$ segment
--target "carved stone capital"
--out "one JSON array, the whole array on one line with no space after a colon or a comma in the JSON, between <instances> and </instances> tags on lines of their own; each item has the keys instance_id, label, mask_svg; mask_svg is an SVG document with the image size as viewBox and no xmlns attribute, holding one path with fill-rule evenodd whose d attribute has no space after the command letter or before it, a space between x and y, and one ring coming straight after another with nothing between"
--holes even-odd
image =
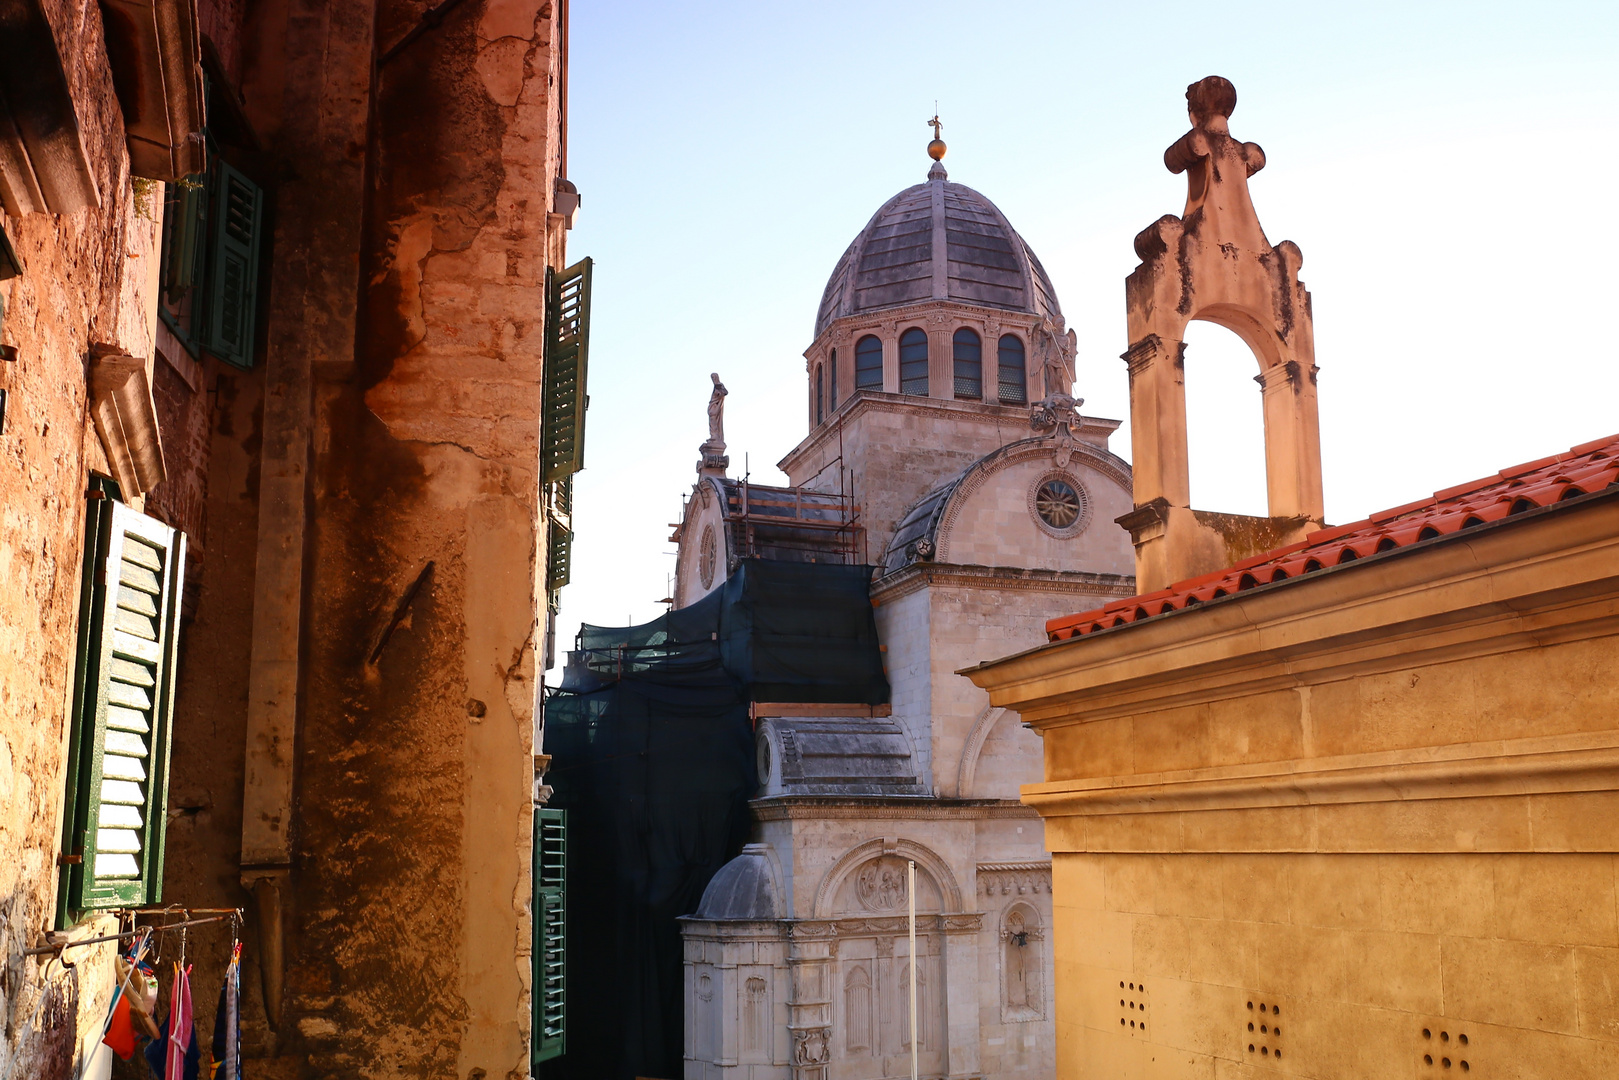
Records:
<instances>
[{"instance_id":1,"label":"carved stone capital","mask_svg":"<svg viewBox=\"0 0 1619 1080\"><path fill-rule=\"evenodd\" d=\"M1120 356L1125 361L1132 378L1142 371L1146 370L1163 350L1163 340L1156 334L1149 334L1133 344Z\"/></svg>"}]
</instances>

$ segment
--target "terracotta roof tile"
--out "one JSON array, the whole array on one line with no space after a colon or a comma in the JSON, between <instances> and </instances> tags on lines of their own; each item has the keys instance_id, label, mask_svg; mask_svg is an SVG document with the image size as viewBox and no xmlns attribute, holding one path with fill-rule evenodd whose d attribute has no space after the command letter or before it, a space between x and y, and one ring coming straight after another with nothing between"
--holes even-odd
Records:
<instances>
[{"instance_id":1,"label":"terracotta roof tile","mask_svg":"<svg viewBox=\"0 0 1619 1080\"><path fill-rule=\"evenodd\" d=\"M1152 593L1114 601L1101 608L1047 621L1048 640L1057 641L1142 621L1249 589L1295 579L1355 560L1457 532L1607 488L1619 486L1619 434L1581 444L1566 452L1505 469L1486 477L1435 492L1433 496L1373 514L1363 521L1316 530L1300 542L1249 558L1229 568L1182 581Z\"/></svg>"}]
</instances>

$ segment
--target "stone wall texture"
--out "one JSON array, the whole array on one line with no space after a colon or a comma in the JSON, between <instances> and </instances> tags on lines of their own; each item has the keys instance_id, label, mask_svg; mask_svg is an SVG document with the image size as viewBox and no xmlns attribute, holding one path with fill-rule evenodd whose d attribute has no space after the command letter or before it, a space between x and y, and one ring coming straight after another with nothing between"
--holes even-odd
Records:
<instances>
[{"instance_id":1,"label":"stone wall texture","mask_svg":"<svg viewBox=\"0 0 1619 1080\"><path fill-rule=\"evenodd\" d=\"M149 361L153 354L149 280L157 259L161 195L137 190L129 175L122 120L106 64L99 13L95 7L43 0L64 65L101 205L65 216L36 213L4 222L26 272L3 285L7 311L0 339L18 350L15 362L0 364L0 387L7 391L5 429L0 438L0 625L0 853L0 1072L7 1076L61 1075L94 1046L111 992L111 951L105 945L74 950L75 971L19 956L54 925L72 675L75 657L88 472L108 469L87 409L87 368L91 344L106 343ZM110 919L84 923L80 937L104 932Z\"/></svg>"}]
</instances>

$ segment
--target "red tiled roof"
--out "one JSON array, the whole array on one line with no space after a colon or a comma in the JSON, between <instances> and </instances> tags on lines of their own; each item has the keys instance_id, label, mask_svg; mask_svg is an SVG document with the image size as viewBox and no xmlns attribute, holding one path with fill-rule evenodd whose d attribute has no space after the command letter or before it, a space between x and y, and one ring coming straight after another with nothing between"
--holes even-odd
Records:
<instances>
[{"instance_id":1,"label":"red tiled roof","mask_svg":"<svg viewBox=\"0 0 1619 1080\"><path fill-rule=\"evenodd\" d=\"M1438 491L1431 497L1370 515L1365 520L1311 532L1303 541L1255 556L1228 568L1176 583L1156 592L1115 601L1098 609L1047 621L1047 639L1054 642L1145 620L1260 586L1290 580L1365 557L1464 530L1619 484L1619 434L1579 445L1564 453L1522 464L1478 480Z\"/></svg>"}]
</instances>

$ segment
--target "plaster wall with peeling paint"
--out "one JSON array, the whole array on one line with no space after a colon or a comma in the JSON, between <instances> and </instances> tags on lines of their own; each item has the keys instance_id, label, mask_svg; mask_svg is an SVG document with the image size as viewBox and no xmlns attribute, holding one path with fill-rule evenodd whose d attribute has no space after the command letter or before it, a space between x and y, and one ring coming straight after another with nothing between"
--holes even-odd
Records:
<instances>
[{"instance_id":1,"label":"plaster wall with peeling paint","mask_svg":"<svg viewBox=\"0 0 1619 1080\"><path fill-rule=\"evenodd\" d=\"M567 217L552 201L565 169L566 4L533 0L468 0L427 17L430 4L337 0L306 8L281 1L177 0L199 27L218 153L266 192L257 335L245 370L180 343L157 316L163 184L133 178L98 10L41 0L62 55L101 204L72 213L21 212L2 219L27 273L0 283L7 310L0 340L19 356L0 370L9 408L0 445L0 569L15 586L0 590L0 846L20 857L0 859L0 1075L105 1075L106 1060L83 1072L110 996L110 946L81 949L74 974L18 956L53 926L88 477L114 471L93 423L86 372L92 344L144 358L168 475L132 505L186 533L190 546L173 719L164 902L245 910L244 1049L250 1077L530 1075L531 826L536 788L535 704L548 589L540 449L548 271L565 265ZM190 933L200 1040L207 1046L231 929L222 923ZM113 925L108 917L76 921L70 933L85 937Z\"/></svg>"}]
</instances>

